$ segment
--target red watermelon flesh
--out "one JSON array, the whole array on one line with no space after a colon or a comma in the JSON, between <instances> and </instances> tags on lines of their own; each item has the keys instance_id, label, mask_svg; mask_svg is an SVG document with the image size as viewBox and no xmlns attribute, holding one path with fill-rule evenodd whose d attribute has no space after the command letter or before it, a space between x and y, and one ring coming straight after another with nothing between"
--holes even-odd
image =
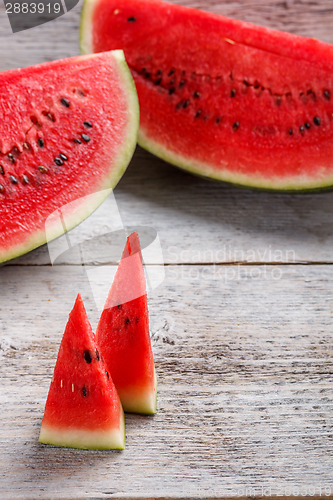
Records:
<instances>
[{"instance_id":1,"label":"red watermelon flesh","mask_svg":"<svg viewBox=\"0 0 333 500\"><path fill-rule=\"evenodd\" d=\"M136 90L121 50L102 54L76 57L0 73L0 263L24 253L58 236L83 220L103 201L117 183L127 166L135 148L139 116ZM64 213L52 219L51 215L60 211L67 207ZM47 236L45 230L46 223L48 227Z\"/></svg>"},{"instance_id":2,"label":"red watermelon flesh","mask_svg":"<svg viewBox=\"0 0 333 500\"><path fill-rule=\"evenodd\" d=\"M190 171L207 177L253 187L284 190L307 190L333 186L333 46L319 41L273 30L209 13L157 0L85 0L81 26L81 48L83 52L123 49L138 90L141 117L139 143L148 150L174 164Z\"/></svg>"},{"instance_id":3,"label":"red watermelon flesh","mask_svg":"<svg viewBox=\"0 0 333 500\"><path fill-rule=\"evenodd\" d=\"M105 367L103 359L94 337L81 297L78 295L73 309L70 315L61 343L55 368L46 403L40 434L39 442L61 446L92 449L123 449L125 445L125 426L123 410L117 392L110 376Z\"/></svg>"},{"instance_id":4,"label":"red watermelon flesh","mask_svg":"<svg viewBox=\"0 0 333 500\"><path fill-rule=\"evenodd\" d=\"M144 272L139 238L137 233L132 233L127 240L125 248L96 331L97 340L104 357L107 368L111 375L125 411L146 414L156 413L156 378L149 329L147 298Z\"/></svg>"}]
</instances>

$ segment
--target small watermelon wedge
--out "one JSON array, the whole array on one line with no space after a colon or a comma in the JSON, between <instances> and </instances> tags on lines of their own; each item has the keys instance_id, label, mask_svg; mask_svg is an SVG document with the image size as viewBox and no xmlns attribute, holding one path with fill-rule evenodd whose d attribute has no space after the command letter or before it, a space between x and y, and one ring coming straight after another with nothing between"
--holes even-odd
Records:
<instances>
[{"instance_id":1,"label":"small watermelon wedge","mask_svg":"<svg viewBox=\"0 0 333 500\"><path fill-rule=\"evenodd\" d=\"M125 424L123 410L117 392L110 376L106 369L95 339L80 295L78 295L73 309L69 316L68 322L62 339L47 399L38 442L59 446L88 449L125 449Z\"/></svg>"},{"instance_id":2,"label":"small watermelon wedge","mask_svg":"<svg viewBox=\"0 0 333 500\"><path fill-rule=\"evenodd\" d=\"M81 32L81 49L83 53L122 48L135 81L140 103L140 121L139 144L156 155L177 166L199 175L244 186L276 190L299 191L333 187L333 46L319 41L274 30L195 9L158 0L85 0L82 13Z\"/></svg>"},{"instance_id":3,"label":"small watermelon wedge","mask_svg":"<svg viewBox=\"0 0 333 500\"><path fill-rule=\"evenodd\" d=\"M96 332L96 338L104 357L107 368L111 375L122 403L124 411L136 413L149 414L156 413L157 382L149 332L149 325L146 286L139 237L134 231L127 239L124 251L102 313Z\"/></svg>"}]
</instances>

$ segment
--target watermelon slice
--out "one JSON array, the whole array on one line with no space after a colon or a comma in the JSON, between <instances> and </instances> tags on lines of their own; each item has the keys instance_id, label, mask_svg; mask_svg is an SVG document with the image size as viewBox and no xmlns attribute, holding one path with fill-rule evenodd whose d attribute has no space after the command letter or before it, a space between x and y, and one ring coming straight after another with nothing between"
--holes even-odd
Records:
<instances>
[{"instance_id":1,"label":"watermelon slice","mask_svg":"<svg viewBox=\"0 0 333 500\"><path fill-rule=\"evenodd\" d=\"M32 67L0 73L0 263L29 251L69 230L89 215L105 198L117 183L127 166L135 149L139 117L137 97L132 78L121 50L97 55L81 56L52 62ZM66 206L66 213L52 219L52 214L59 212ZM53 221L49 226L46 237L45 225L50 216ZM65 223L59 223L61 216Z\"/></svg>"},{"instance_id":2,"label":"watermelon slice","mask_svg":"<svg viewBox=\"0 0 333 500\"><path fill-rule=\"evenodd\" d=\"M82 16L81 33L81 48L83 52L96 52L112 49L123 49L135 81L139 97L141 117L139 143L151 152L180 167L203 176L246 186L278 190L310 190L333 186L333 46L319 41L272 30L217 15L156 0L85 0Z\"/></svg>"},{"instance_id":3,"label":"watermelon slice","mask_svg":"<svg viewBox=\"0 0 333 500\"><path fill-rule=\"evenodd\" d=\"M146 287L139 238L137 233L132 233L127 239L125 248L96 331L96 337L107 366L116 387L125 411L146 414L156 414L156 394L157 384L149 331L148 313Z\"/></svg>"},{"instance_id":4,"label":"watermelon slice","mask_svg":"<svg viewBox=\"0 0 333 500\"><path fill-rule=\"evenodd\" d=\"M89 449L123 449L125 445L125 429L124 414L118 395L111 378L106 369L89 323L81 297L79 294L71 313L62 339L54 372L47 399L38 442L60 446Z\"/></svg>"}]
</instances>

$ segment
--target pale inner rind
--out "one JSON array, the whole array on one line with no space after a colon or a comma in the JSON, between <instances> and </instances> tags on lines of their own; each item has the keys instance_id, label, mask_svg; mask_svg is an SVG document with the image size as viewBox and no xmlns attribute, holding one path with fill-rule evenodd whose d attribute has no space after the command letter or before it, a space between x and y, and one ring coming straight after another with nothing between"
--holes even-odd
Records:
<instances>
[{"instance_id":1,"label":"pale inner rind","mask_svg":"<svg viewBox=\"0 0 333 500\"><path fill-rule=\"evenodd\" d=\"M154 387L142 388L132 387L134 389L124 390L119 389L119 394L122 404L124 411L132 413L149 414L155 414L157 410L157 380L155 368L154 369Z\"/></svg>"},{"instance_id":2,"label":"pale inner rind","mask_svg":"<svg viewBox=\"0 0 333 500\"><path fill-rule=\"evenodd\" d=\"M68 429L61 428L54 426L48 426L43 423L41 428L39 440L40 443L72 448L87 449L125 449L125 425L124 414L120 419L120 424L118 429L99 430L81 429L72 428Z\"/></svg>"}]
</instances>

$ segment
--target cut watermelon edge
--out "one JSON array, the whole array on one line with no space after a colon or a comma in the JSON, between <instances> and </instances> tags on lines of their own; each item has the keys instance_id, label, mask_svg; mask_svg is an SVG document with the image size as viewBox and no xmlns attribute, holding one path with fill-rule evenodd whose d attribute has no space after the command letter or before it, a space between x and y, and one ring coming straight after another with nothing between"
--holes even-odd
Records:
<instances>
[{"instance_id":1,"label":"cut watermelon edge","mask_svg":"<svg viewBox=\"0 0 333 500\"><path fill-rule=\"evenodd\" d=\"M92 31L90 28L92 23L92 19L96 3L95 0L84 0L81 12L80 20L79 37L79 41L81 54L89 54L93 52L92 47L93 47L92 40Z\"/></svg>"},{"instance_id":2,"label":"cut watermelon edge","mask_svg":"<svg viewBox=\"0 0 333 500\"><path fill-rule=\"evenodd\" d=\"M123 450L125 447L125 419L123 412L120 421L120 427L117 431L113 428L110 430L105 429L101 430L79 429L74 428L70 429L66 428L52 427L43 424L40 431L39 443L44 444L70 448L85 449L108 450L112 449L119 450Z\"/></svg>"},{"instance_id":3,"label":"cut watermelon edge","mask_svg":"<svg viewBox=\"0 0 333 500\"><path fill-rule=\"evenodd\" d=\"M154 368L154 384L153 388L146 388L142 389L137 387L133 387L133 390L122 390L118 392L123 408L125 413L133 413L147 415L152 415L156 414L157 410L157 379L155 367Z\"/></svg>"},{"instance_id":4,"label":"cut watermelon edge","mask_svg":"<svg viewBox=\"0 0 333 500\"><path fill-rule=\"evenodd\" d=\"M331 178L326 176L322 179L318 176L317 181L312 177L304 175L302 179L300 176L286 177L277 179L275 178L269 179L259 175L256 177L224 169L218 171L210 165L178 154L150 138L148 134L140 127L138 135L138 143L141 147L163 160L179 168L202 178L223 182L244 188L250 188L258 190L281 192L312 192L333 189L333 172Z\"/></svg>"},{"instance_id":5,"label":"cut watermelon edge","mask_svg":"<svg viewBox=\"0 0 333 500\"><path fill-rule=\"evenodd\" d=\"M61 236L82 222L94 212L103 202L112 191L112 188L106 187L99 192L95 193L94 202L90 204L82 202L82 208L74 213L73 215L66 219L66 231L59 229L59 224L55 225L53 230L49 233L47 239L44 230L41 230L37 232L31 237L19 245L12 247L10 252L7 251L0 253L0 264L21 256Z\"/></svg>"},{"instance_id":6,"label":"cut watermelon edge","mask_svg":"<svg viewBox=\"0 0 333 500\"><path fill-rule=\"evenodd\" d=\"M110 51L110 57L116 62L127 93L129 114L129 121L123 143L123 147L119 149L118 153L116 158L112 158L110 174L102 179L100 184L96 189L94 193L85 193L82 198L82 204L73 214L66 217L66 231L59 229L59 225L53 231L49 232L47 238L44 230L37 231L36 233L22 243L12 247L10 252L0 252L0 263L8 261L30 252L40 246L61 236L82 222L88 217L102 204L118 183L128 166L136 148L137 142L137 133L139 122L139 104L134 81L128 67L122 50ZM89 194L93 194L91 203L86 203L84 197ZM98 54L89 54L82 57L91 58L98 56Z\"/></svg>"}]
</instances>

